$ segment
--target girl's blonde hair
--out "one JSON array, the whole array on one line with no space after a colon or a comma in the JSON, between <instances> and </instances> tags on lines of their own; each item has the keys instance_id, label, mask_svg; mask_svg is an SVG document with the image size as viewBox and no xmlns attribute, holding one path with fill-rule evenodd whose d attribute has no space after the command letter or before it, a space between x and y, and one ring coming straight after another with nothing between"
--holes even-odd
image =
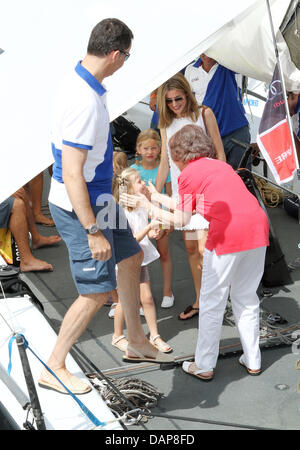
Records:
<instances>
[{"instance_id":1,"label":"girl's blonde hair","mask_svg":"<svg viewBox=\"0 0 300 450\"><path fill-rule=\"evenodd\" d=\"M128 160L127 156L125 152L114 151L113 154L113 171L115 174L119 174L122 170L128 167Z\"/></svg>"},{"instance_id":2,"label":"girl's blonde hair","mask_svg":"<svg viewBox=\"0 0 300 450\"><path fill-rule=\"evenodd\" d=\"M121 173L124 169L128 167L128 160L127 155L123 152L114 151L113 154L113 174L112 187L112 191L114 192L116 184L116 179L117 175Z\"/></svg>"},{"instance_id":3,"label":"girl's blonde hair","mask_svg":"<svg viewBox=\"0 0 300 450\"><path fill-rule=\"evenodd\" d=\"M198 119L200 114L200 110L194 95L191 90L189 83L185 77L180 73L178 73L164 83L158 88L157 99L157 105L159 113L159 129L169 127L176 116L172 110L168 106L166 100L166 95L169 90L178 90L183 91L186 97L186 103L184 112L186 116L190 118L195 123Z\"/></svg>"},{"instance_id":4,"label":"girl's blonde hair","mask_svg":"<svg viewBox=\"0 0 300 450\"><path fill-rule=\"evenodd\" d=\"M138 155L139 157L138 151L139 147L145 140L152 139L157 142L158 147L161 147L161 139L159 134L155 130L150 128L151 129L147 129L140 132L137 138L136 145L136 164L139 165L140 163L139 159L138 161Z\"/></svg>"},{"instance_id":5,"label":"girl's blonde hair","mask_svg":"<svg viewBox=\"0 0 300 450\"><path fill-rule=\"evenodd\" d=\"M119 204L120 190L121 189L128 194L134 194L133 187L133 181L139 176L139 172L135 169L131 167L128 167L123 170L120 174L116 175L115 180L115 185L113 191L113 195L117 203L118 202ZM134 208L129 207L125 207L131 212Z\"/></svg>"}]
</instances>

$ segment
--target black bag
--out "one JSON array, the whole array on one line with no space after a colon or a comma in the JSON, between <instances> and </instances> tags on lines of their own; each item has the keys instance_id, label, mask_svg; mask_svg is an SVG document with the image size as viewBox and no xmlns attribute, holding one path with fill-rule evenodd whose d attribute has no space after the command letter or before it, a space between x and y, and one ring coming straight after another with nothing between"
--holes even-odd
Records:
<instances>
[{"instance_id":1,"label":"black bag","mask_svg":"<svg viewBox=\"0 0 300 450\"><path fill-rule=\"evenodd\" d=\"M262 280L263 287L273 287L292 284L293 282L283 253L278 240L276 236L268 214L252 173L246 169L239 169L237 172L250 192L256 197L261 207L267 215L269 222L269 239L270 243L266 251L265 265Z\"/></svg>"},{"instance_id":2,"label":"black bag","mask_svg":"<svg viewBox=\"0 0 300 450\"><path fill-rule=\"evenodd\" d=\"M128 120L123 116L119 116L113 121L112 121L110 126L111 130L112 140L115 151L122 151L127 154L128 158L134 157L136 152L136 143L137 137L141 130L132 122Z\"/></svg>"},{"instance_id":3,"label":"black bag","mask_svg":"<svg viewBox=\"0 0 300 450\"><path fill-rule=\"evenodd\" d=\"M291 195L291 196L284 199L283 204L285 211L290 215L298 220L299 208L299 197L296 195Z\"/></svg>"},{"instance_id":4,"label":"black bag","mask_svg":"<svg viewBox=\"0 0 300 450\"><path fill-rule=\"evenodd\" d=\"M0 289L0 299L6 298L24 297L25 295L29 296L31 303L38 307L40 311L44 311L43 305L33 293L25 281L24 281L19 278L19 268L11 265L4 266L0 264L0 280L2 288ZM4 296L2 290L2 289L4 290Z\"/></svg>"}]
</instances>

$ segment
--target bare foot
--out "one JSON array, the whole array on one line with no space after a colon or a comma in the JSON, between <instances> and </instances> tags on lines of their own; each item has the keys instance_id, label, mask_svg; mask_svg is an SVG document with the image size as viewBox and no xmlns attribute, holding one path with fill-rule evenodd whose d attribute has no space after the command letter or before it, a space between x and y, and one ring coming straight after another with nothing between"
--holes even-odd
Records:
<instances>
[{"instance_id":1,"label":"bare foot","mask_svg":"<svg viewBox=\"0 0 300 450\"><path fill-rule=\"evenodd\" d=\"M54 220L45 216L41 213L38 214L34 214L34 217L35 223L46 226L51 227L55 226Z\"/></svg>"},{"instance_id":2,"label":"bare foot","mask_svg":"<svg viewBox=\"0 0 300 450\"><path fill-rule=\"evenodd\" d=\"M48 236L50 237L40 235L40 237L32 242L32 247L33 249L37 249L42 247L54 245L60 242L61 241L61 237L59 236Z\"/></svg>"},{"instance_id":3,"label":"bare foot","mask_svg":"<svg viewBox=\"0 0 300 450\"><path fill-rule=\"evenodd\" d=\"M26 261L21 261L20 266L21 273L22 272L41 271L53 271L53 266L50 264L44 261L38 259L34 257L33 256L30 260Z\"/></svg>"},{"instance_id":4,"label":"bare foot","mask_svg":"<svg viewBox=\"0 0 300 450\"><path fill-rule=\"evenodd\" d=\"M64 366L63 368L53 369L53 371L62 383L74 394L84 394L90 391L91 387L86 383L82 380L69 372ZM38 382L39 386L44 388L53 390L64 394L68 393L64 387L60 383L50 372L44 370Z\"/></svg>"}]
</instances>

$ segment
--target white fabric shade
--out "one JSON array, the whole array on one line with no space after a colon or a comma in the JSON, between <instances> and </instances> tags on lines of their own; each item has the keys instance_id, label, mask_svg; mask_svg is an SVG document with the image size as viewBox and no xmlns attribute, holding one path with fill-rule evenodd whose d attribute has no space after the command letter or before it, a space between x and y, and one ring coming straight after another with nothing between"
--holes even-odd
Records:
<instances>
[{"instance_id":1,"label":"white fabric shade","mask_svg":"<svg viewBox=\"0 0 300 450\"><path fill-rule=\"evenodd\" d=\"M0 203L53 162L50 143L50 122L52 101L58 83L66 72L73 69L78 61L84 57L90 33L94 25L106 17L116 17L124 21L133 31L134 39L130 58L121 69L104 82L108 90L108 103L111 120L123 113L149 94L155 88L207 49L224 64L247 75L265 79L271 78L275 60L274 52L269 43L261 48L258 63L255 59L256 48L247 34L243 35L243 27L252 28L247 23L247 18L260 22L260 16L255 14L258 8L266 9L265 0L218 0L209 2L202 0L189 0L184 4L178 0L154 0L150 2L142 0L52 0L48 2L37 0L0 0L1 9L0 22L0 47L5 51L0 56L1 171L0 184ZM289 2L285 0L271 0L271 7L281 5L276 24L277 29ZM239 51L233 50L236 38L239 42ZM262 63L265 57L264 52L268 52L267 64ZM238 38L234 37L235 29L240 31ZM261 31L261 40L265 40L265 31ZM255 71L257 64L261 70ZM231 58L236 52L236 59Z\"/></svg>"}]
</instances>

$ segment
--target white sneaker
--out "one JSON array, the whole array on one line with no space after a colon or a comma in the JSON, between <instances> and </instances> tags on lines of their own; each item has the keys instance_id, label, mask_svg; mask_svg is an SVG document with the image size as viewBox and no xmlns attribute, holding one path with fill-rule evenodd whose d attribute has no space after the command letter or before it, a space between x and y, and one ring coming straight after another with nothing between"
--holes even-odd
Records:
<instances>
[{"instance_id":1,"label":"white sneaker","mask_svg":"<svg viewBox=\"0 0 300 450\"><path fill-rule=\"evenodd\" d=\"M112 304L108 313L108 317L112 319L113 317L114 319L115 306L116 308L117 303L112 303Z\"/></svg>"},{"instance_id":2,"label":"white sneaker","mask_svg":"<svg viewBox=\"0 0 300 450\"><path fill-rule=\"evenodd\" d=\"M174 296L173 293L171 297L167 296L164 296L162 301L161 306L163 308L169 308L173 306L174 304Z\"/></svg>"}]
</instances>

